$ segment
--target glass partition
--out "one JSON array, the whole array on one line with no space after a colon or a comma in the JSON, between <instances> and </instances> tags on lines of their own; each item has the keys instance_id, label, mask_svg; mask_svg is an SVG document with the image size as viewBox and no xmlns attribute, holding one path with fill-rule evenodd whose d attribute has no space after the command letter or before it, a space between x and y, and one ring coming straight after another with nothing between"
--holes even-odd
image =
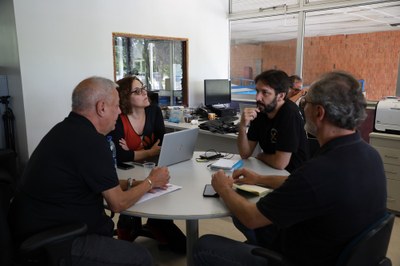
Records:
<instances>
[{"instance_id":1,"label":"glass partition","mask_svg":"<svg viewBox=\"0 0 400 266\"><path fill-rule=\"evenodd\" d=\"M239 0L231 0L230 24L231 28L231 50L230 71L232 82L232 87L236 86L240 87L253 86L252 80L257 74L266 69L277 68L284 70L290 75L297 74L303 78L303 84L307 86L324 72L335 70L344 70L349 72L359 79L368 100L375 101L387 96L395 95L400 71L400 24L399 20L400 8L400 1L366 1L350 0L341 2L328 0L305 0L283 3L279 1L261 0L257 1ZM238 97L247 100L254 99L253 95ZM238 98L233 94L232 99ZM238 88L244 90L248 88Z\"/></svg>"},{"instance_id":2,"label":"glass partition","mask_svg":"<svg viewBox=\"0 0 400 266\"><path fill-rule=\"evenodd\" d=\"M235 21L231 21L231 37L230 74L232 85L232 100L242 101L255 99L254 80L255 76L264 71L270 69L282 69L290 75L295 74L296 66L296 52L297 38L298 18L298 14L283 15L259 18L246 19ZM254 34L255 30L259 34Z\"/></svg>"},{"instance_id":3,"label":"glass partition","mask_svg":"<svg viewBox=\"0 0 400 266\"><path fill-rule=\"evenodd\" d=\"M304 85L309 84L316 79L323 73L334 70L342 70L350 72L359 80L367 100L379 100L383 97L394 95L396 86L400 51L400 29L389 25L397 21L400 8L392 3L381 3L379 4L354 6L306 13L305 27L303 75ZM321 30L321 21L325 22Z\"/></svg>"}]
</instances>

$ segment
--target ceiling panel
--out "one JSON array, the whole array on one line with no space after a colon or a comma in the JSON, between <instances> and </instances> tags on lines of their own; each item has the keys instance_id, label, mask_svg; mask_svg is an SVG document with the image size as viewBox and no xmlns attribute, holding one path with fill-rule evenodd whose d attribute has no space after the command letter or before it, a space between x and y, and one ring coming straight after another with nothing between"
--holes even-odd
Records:
<instances>
[{"instance_id":1,"label":"ceiling panel","mask_svg":"<svg viewBox=\"0 0 400 266\"><path fill-rule=\"evenodd\" d=\"M235 13L245 12L257 10L265 8L269 8L281 6L286 5L294 5L298 4L299 0L288 0L290 1L282 0L232 0L232 12Z\"/></svg>"},{"instance_id":2,"label":"ceiling panel","mask_svg":"<svg viewBox=\"0 0 400 266\"><path fill-rule=\"evenodd\" d=\"M400 24L400 1L395 2L344 8L331 10L307 12L306 17L305 37L318 36L325 36L343 34L350 34L383 31L396 30L400 30L400 27L395 27L390 24ZM255 43L269 41L279 41L297 38L298 24L298 16L294 14L231 21L231 41L236 44L241 43ZM233 2L240 2L243 6L247 1L254 5L263 1L237 0L233 0ZM283 2L281 1L267 1L270 2Z\"/></svg>"}]
</instances>

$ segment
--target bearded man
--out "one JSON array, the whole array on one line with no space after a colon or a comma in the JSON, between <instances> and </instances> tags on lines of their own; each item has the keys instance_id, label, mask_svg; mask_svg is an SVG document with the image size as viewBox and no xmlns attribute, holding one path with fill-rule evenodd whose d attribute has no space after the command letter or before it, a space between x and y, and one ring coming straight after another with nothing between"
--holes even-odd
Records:
<instances>
[{"instance_id":1,"label":"bearded man","mask_svg":"<svg viewBox=\"0 0 400 266\"><path fill-rule=\"evenodd\" d=\"M308 142L306 133L304 129L304 121L297 105L286 98L291 82L288 75L284 72L280 70L269 70L260 74L255 78L256 88L256 98L257 108L245 108L242 114L239 126L239 133L237 143L240 156L245 159L251 156L258 143L263 151L257 155L257 158L273 168L280 169L284 169L291 172L297 168L308 159Z\"/></svg>"}]
</instances>

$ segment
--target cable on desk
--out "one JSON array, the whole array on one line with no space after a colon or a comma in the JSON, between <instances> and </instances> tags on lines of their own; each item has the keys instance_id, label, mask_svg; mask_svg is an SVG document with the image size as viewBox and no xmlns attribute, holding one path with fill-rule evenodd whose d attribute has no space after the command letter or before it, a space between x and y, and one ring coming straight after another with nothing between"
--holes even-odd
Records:
<instances>
[{"instance_id":1,"label":"cable on desk","mask_svg":"<svg viewBox=\"0 0 400 266\"><path fill-rule=\"evenodd\" d=\"M200 157L195 159L198 162L206 162L219 159L219 158L223 158L230 159L235 155L227 152L219 152L214 149L210 149L206 151L205 150L204 154L200 155Z\"/></svg>"},{"instance_id":2,"label":"cable on desk","mask_svg":"<svg viewBox=\"0 0 400 266\"><path fill-rule=\"evenodd\" d=\"M222 158L229 159L233 158L234 154L230 153L225 153L224 157Z\"/></svg>"}]
</instances>

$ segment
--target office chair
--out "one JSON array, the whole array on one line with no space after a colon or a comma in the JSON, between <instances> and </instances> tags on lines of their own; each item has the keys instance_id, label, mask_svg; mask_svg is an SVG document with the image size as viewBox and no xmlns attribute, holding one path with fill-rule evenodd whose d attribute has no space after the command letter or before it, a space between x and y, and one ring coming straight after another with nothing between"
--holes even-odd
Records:
<instances>
[{"instance_id":1,"label":"office chair","mask_svg":"<svg viewBox=\"0 0 400 266\"><path fill-rule=\"evenodd\" d=\"M5 182L0 182L0 230L1 234L0 241L0 265L5 266L45 265L53 266L60 265L66 266L71 265L71 247L73 240L77 237L86 233L87 229L86 224L77 223L75 224L69 224L40 232L28 238L18 247L14 247L14 245L8 221L8 214L11 200L14 192L12 184Z\"/></svg>"},{"instance_id":2,"label":"office chair","mask_svg":"<svg viewBox=\"0 0 400 266\"><path fill-rule=\"evenodd\" d=\"M395 215L391 213L386 213L386 215L382 218L363 231L351 241L347 245L340 254L335 266L358 266L362 265L379 266L391 266L392 264L390 259L386 257L386 255L394 222ZM280 265L291 266L296 264L284 258L282 254L263 248L254 248L251 254L264 257Z\"/></svg>"}]
</instances>

